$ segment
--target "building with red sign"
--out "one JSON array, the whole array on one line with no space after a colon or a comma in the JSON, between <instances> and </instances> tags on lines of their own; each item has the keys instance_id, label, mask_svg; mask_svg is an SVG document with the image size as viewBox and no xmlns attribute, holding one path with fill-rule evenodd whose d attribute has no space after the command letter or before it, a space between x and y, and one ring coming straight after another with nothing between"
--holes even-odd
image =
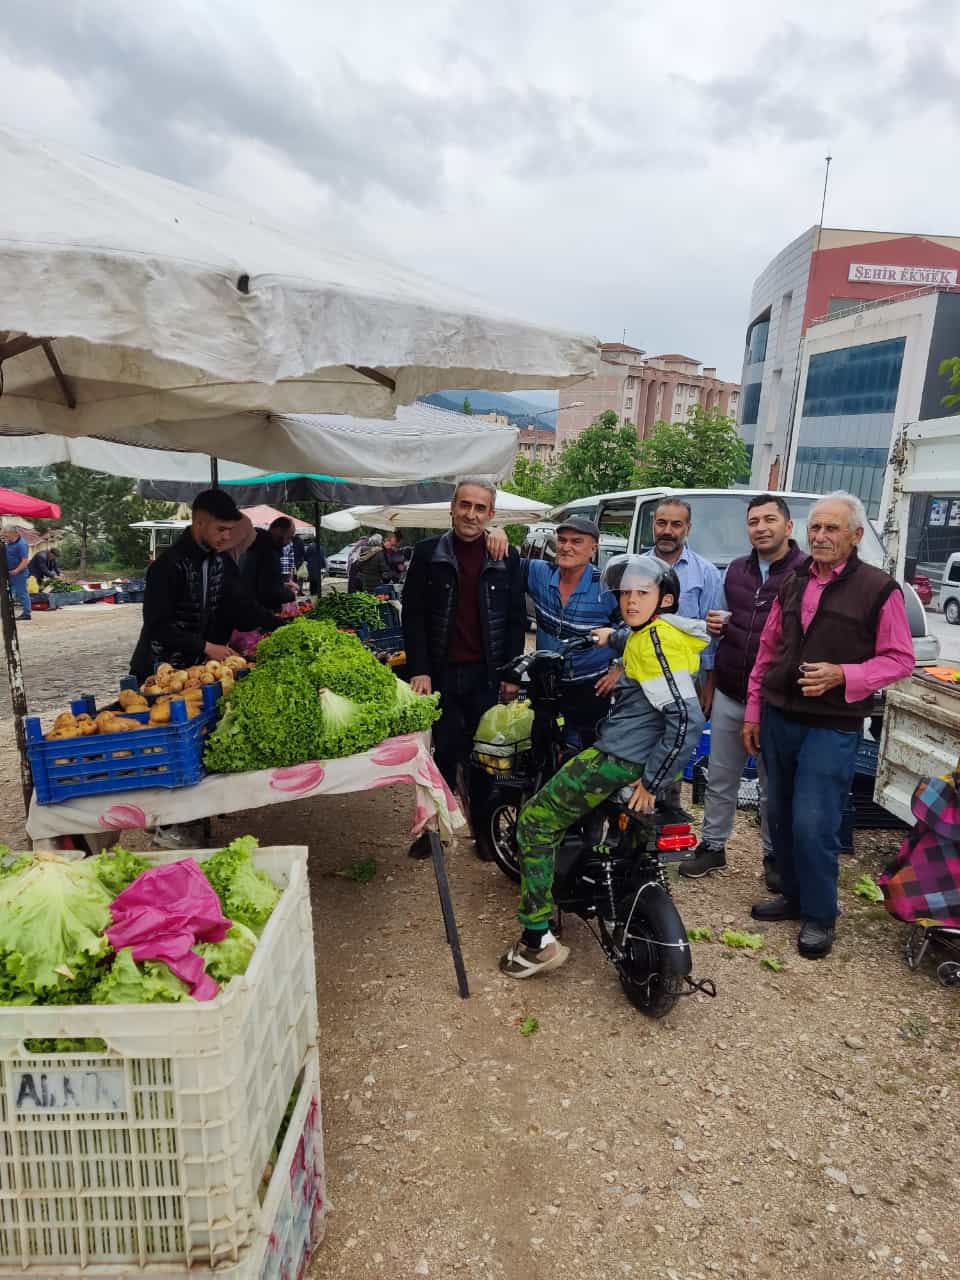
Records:
<instances>
[{"instance_id":1,"label":"building with red sign","mask_svg":"<svg viewBox=\"0 0 960 1280\"><path fill-rule=\"evenodd\" d=\"M844 487L862 497L872 517L878 513L892 434L903 422L940 415L948 384L938 371L941 359L960 353L960 238L812 227L785 248L766 267L754 284L746 339L740 419L742 434L752 454L752 486L821 492Z\"/></svg>"}]
</instances>

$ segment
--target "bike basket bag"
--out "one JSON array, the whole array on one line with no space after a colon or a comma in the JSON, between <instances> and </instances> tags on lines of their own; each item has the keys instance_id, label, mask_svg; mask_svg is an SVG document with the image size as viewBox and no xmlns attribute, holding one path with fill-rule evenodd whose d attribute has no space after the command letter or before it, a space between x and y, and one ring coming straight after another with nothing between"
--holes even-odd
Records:
<instances>
[{"instance_id":1,"label":"bike basket bag","mask_svg":"<svg viewBox=\"0 0 960 1280\"><path fill-rule=\"evenodd\" d=\"M493 706L482 716L475 735L473 760L488 772L495 773L514 770L519 757L529 751L534 714L529 703L513 701Z\"/></svg>"}]
</instances>

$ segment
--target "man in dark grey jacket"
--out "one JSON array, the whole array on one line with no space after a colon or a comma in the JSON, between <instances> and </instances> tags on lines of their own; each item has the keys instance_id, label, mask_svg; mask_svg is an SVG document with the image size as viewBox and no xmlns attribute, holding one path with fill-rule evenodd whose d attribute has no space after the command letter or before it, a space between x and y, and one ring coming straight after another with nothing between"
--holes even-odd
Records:
<instances>
[{"instance_id":1,"label":"man in dark grey jacket","mask_svg":"<svg viewBox=\"0 0 960 1280\"><path fill-rule=\"evenodd\" d=\"M514 697L517 688L500 685L497 669L524 649L525 599L519 556L511 547L501 559L494 558L501 546L488 547L485 532L495 513L496 489L485 479L466 478L458 482L451 504L452 531L417 543L402 591L402 620L410 686L418 693L440 692L441 718L433 727L436 764L451 788L456 789L458 766L468 760L478 719L501 696ZM429 853L429 844L422 836L424 856ZM411 852L421 853L419 841Z\"/></svg>"}]
</instances>

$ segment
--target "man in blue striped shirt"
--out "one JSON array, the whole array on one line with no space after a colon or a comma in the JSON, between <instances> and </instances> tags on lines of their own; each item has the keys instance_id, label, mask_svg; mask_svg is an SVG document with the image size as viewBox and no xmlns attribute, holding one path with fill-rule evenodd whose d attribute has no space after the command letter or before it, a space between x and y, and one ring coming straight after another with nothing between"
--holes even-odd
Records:
<instances>
[{"instance_id":1,"label":"man in blue striped shirt","mask_svg":"<svg viewBox=\"0 0 960 1280\"><path fill-rule=\"evenodd\" d=\"M535 604L539 648L559 652L566 642L619 622L617 596L601 588L599 571L594 564L600 533L599 526L584 517L573 515L557 528L557 558L555 566L544 560L524 560L526 590ZM596 648L571 654L562 688L564 717L570 745L580 747L592 744L597 724L609 710L609 696L623 669L618 659L612 663L608 649Z\"/></svg>"}]
</instances>

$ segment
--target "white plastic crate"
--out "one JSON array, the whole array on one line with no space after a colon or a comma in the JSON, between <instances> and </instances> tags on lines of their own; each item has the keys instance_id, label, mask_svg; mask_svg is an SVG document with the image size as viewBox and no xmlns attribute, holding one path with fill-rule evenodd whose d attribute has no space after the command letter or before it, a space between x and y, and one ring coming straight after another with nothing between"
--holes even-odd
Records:
<instances>
[{"instance_id":1,"label":"white plastic crate","mask_svg":"<svg viewBox=\"0 0 960 1280\"><path fill-rule=\"evenodd\" d=\"M284 890L244 976L233 980L214 1001L179 1005L0 1007L0 1276L114 1276L203 1274L208 1267L229 1270L251 1251L262 1215L257 1191L292 1092L317 1035L314 955L305 847L276 847L259 850L255 861ZM105 1040L106 1053L38 1055L26 1053L25 1040L82 1037ZM211 856L210 850L149 855L155 864Z\"/></svg>"}]
</instances>

